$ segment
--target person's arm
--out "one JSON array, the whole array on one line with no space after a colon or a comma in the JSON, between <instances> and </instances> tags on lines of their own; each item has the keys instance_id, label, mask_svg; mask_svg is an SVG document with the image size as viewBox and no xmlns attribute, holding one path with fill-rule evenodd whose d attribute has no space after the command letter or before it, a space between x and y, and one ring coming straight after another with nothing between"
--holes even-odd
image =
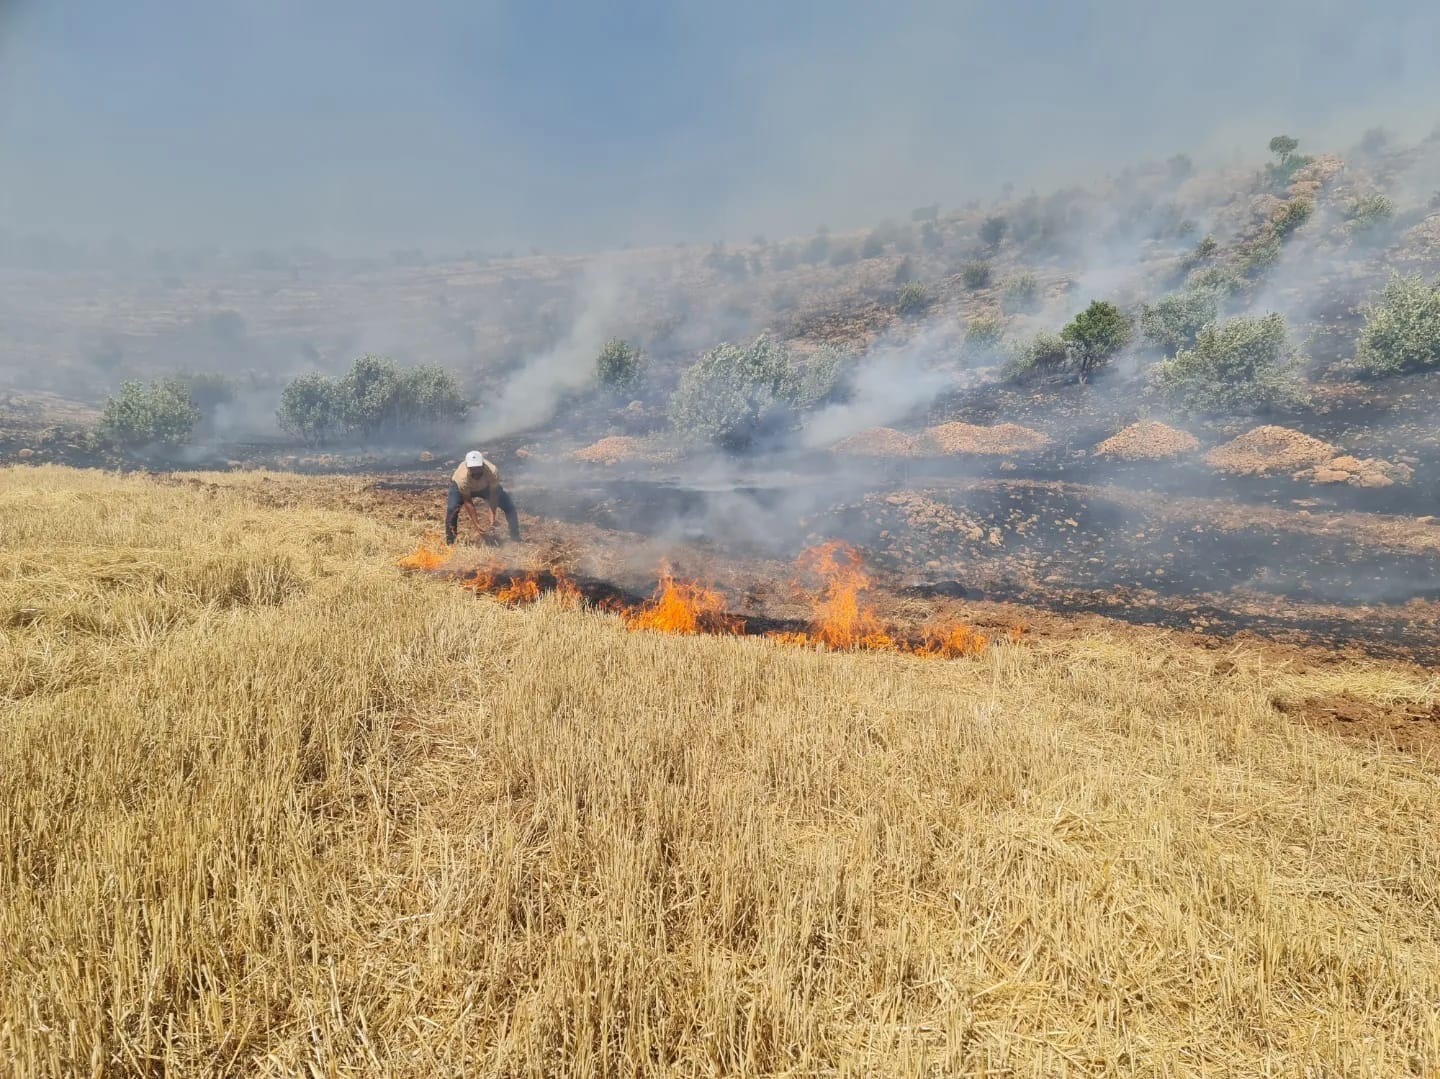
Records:
<instances>
[{"instance_id":1,"label":"person's arm","mask_svg":"<svg viewBox=\"0 0 1440 1079\"><path fill-rule=\"evenodd\" d=\"M463 504L477 534L482 533L479 518L475 507L473 498L467 495L463 499ZM492 513L492 529L494 525Z\"/></svg>"},{"instance_id":2,"label":"person's arm","mask_svg":"<svg viewBox=\"0 0 1440 1079\"><path fill-rule=\"evenodd\" d=\"M491 478L484 496L490 515L490 526L492 530L496 527L497 517L497 508L500 485L497 471Z\"/></svg>"}]
</instances>

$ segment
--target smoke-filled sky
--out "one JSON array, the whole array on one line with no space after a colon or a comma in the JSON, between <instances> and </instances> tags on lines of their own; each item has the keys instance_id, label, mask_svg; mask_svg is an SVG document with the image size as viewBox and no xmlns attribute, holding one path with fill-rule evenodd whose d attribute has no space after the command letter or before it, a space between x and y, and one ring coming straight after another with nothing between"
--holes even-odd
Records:
<instances>
[{"instance_id":1,"label":"smoke-filled sky","mask_svg":"<svg viewBox=\"0 0 1440 1079\"><path fill-rule=\"evenodd\" d=\"M0 227L102 245L118 234L140 245L321 246L340 252L525 248L580 249L683 240L732 240L870 223L934 200L949 207L1013 181L1025 189L1087 179L1145 157L1178 153L1261 156L1266 138L1283 129L1314 145L1379 124L1405 133L1440 121L1440 7L1431 0L1216 0L1183 4L1152 0L712 0L591 3L580 0L204 0L0 0Z\"/></svg>"}]
</instances>

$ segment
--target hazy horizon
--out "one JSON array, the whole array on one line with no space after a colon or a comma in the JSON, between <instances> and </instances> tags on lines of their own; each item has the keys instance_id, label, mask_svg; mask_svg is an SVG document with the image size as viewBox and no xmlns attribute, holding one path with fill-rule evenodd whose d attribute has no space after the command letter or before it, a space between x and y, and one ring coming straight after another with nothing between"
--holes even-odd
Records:
<instances>
[{"instance_id":1,"label":"hazy horizon","mask_svg":"<svg viewBox=\"0 0 1440 1079\"><path fill-rule=\"evenodd\" d=\"M948 207L996 194L1007 181L1022 190L1090 179L1151 156L1261 157L1265 138L1283 129L1313 146L1380 124L1401 132L1430 129L1440 77L1428 54L1440 28L1440 10L1409 0L1378 4L1281 2L1258 10L1234 0L1157 11L1137 0L1090 4L1028 3L1004 6L905 0L882 8L854 1L665 5L648 0L601 12L585 4L431 1L395 8L379 4L183 3L0 0L0 228L102 247L118 238L141 246L318 247L344 254L417 247L430 251L592 250L638 244L731 240L869 223L933 201Z\"/></svg>"}]
</instances>

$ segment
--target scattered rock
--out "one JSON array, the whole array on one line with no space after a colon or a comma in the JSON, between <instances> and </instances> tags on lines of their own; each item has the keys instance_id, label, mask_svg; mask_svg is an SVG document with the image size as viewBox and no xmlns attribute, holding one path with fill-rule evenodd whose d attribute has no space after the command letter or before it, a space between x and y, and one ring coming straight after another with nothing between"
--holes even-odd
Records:
<instances>
[{"instance_id":1,"label":"scattered rock","mask_svg":"<svg viewBox=\"0 0 1440 1079\"><path fill-rule=\"evenodd\" d=\"M1399 483L1408 483L1413 477L1413 469L1404 464L1394 463L1380 459L1362 459L1344 454L1319 466L1294 473L1295 480L1324 484L1346 483L1351 485L1369 488L1383 488Z\"/></svg>"},{"instance_id":2,"label":"scattered rock","mask_svg":"<svg viewBox=\"0 0 1440 1079\"><path fill-rule=\"evenodd\" d=\"M429 451L421 451L419 458L420 462L425 463L432 463L435 459L435 454Z\"/></svg>"}]
</instances>

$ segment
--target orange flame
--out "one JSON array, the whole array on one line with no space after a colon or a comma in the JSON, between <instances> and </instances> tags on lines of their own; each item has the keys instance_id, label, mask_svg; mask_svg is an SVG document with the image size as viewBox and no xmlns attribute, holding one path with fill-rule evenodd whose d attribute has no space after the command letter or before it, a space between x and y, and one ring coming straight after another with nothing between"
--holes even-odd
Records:
<instances>
[{"instance_id":1,"label":"orange flame","mask_svg":"<svg viewBox=\"0 0 1440 1079\"><path fill-rule=\"evenodd\" d=\"M583 602L583 596L580 589L565 573L560 567L554 567L551 572L555 579L554 594L557 600L562 606L573 609L581 606Z\"/></svg>"},{"instance_id":2,"label":"orange flame","mask_svg":"<svg viewBox=\"0 0 1440 1079\"><path fill-rule=\"evenodd\" d=\"M908 641L897 631L886 626L876 614L862 603L862 594L869 590L872 582L863 570L859 552L845 543L833 541L804 551L797 560L797 569L820 580L820 590L811 595L812 621L808 632L775 634L773 638L784 644L817 645L836 650L902 651L925 656L955 657L980 655L987 649L990 640L982 633L962 623L929 626L919 642Z\"/></svg>"},{"instance_id":3,"label":"orange flame","mask_svg":"<svg viewBox=\"0 0 1440 1079\"><path fill-rule=\"evenodd\" d=\"M954 658L964 656L977 656L983 653L989 645L989 638L983 633L961 622L946 626L927 627L924 640L915 650L920 655Z\"/></svg>"},{"instance_id":4,"label":"orange flame","mask_svg":"<svg viewBox=\"0 0 1440 1079\"><path fill-rule=\"evenodd\" d=\"M425 534L414 551L398 560L395 565L403 569L426 571L433 571L441 568L447 564L453 556L454 550L440 542L440 538L433 534Z\"/></svg>"},{"instance_id":5,"label":"orange flame","mask_svg":"<svg viewBox=\"0 0 1440 1079\"><path fill-rule=\"evenodd\" d=\"M539 583L532 574L512 579L510 583L501 588L496 594L496 600L512 607L534 602L539 599L540 593Z\"/></svg>"},{"instance_id":6,"label":"orange flame","mask_svg":"<svg viewBox=\"0 0 1440 1079\"><path fill-rule=\"evenodd\" d=\"M874 650L947 658L982 655L991 644L987 635L961 622L927 626L918 639L885 624L862 600L871 585L858 552L842 542L830 542L801 553L796 568L819 583L809 595L813 615L807 631L768 634L777 643L837 650ZM600 607L617 612L629 629L691 635L705 633L744 634L745 620L727 613L722 594L695 581L678 580L663 563L653 598L638 606L605 600ZM489 595L508 607L534 603L547 588L563 606L577 608L586 602L580 587L558 567L513 572L493 565L478 567L459 583L478 595ZM427 534L415 551L396 562L402 568L433 571L450 563L452 551ZM1008 636L1013 643L1023 638L1025 627L1011 627Z\"/></svg>"},{"instance_id":7,"label":"orange flame","mask_svg":"<svg viewBox=\"0 0 1440 1079\"><path fill-rule=\"evenodd\" d=\"M740 619L725 615L725 601L720 594L695 582L677 581L666 567L662 566L659 583L653 598L636 610L621 612L629 629L681 634L695 634L703 632L739 633L744 629Z\"/></svg>"},{"instance_id":8,"label":"orange flame","mask_svg":"<svg viewBox=\"0 0 1440 1079\"><path fill-rule=\"evenodd\" d=\"M837 650L858 649L889 650L895 648L895 641L875 614L861 605L860 594L870 588L870 578L862 571L860 554L846 544L836 541L803 551L797 560L797 568L820 578L824 589L813 599L814 609L811 633L816 642Z\"/></svg>"}]
</instances>

